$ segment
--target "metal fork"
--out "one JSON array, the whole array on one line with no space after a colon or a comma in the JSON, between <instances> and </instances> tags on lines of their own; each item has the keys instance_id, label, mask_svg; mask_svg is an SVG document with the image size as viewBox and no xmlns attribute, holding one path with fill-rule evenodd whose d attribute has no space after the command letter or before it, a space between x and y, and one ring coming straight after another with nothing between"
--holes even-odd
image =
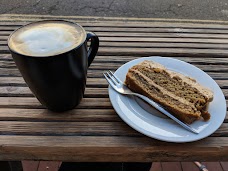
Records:
<instances>
[{"instance_id":1,"label":"metal fork","mask_svg":"<svg viewBox=\"0 0 228 171\"><path fill-rule=\"evenodd\" d=\"M142 99L148 103L159 111L161 112L179 124L186 129L196 134L200 134L199 133L196 129L193 128L189 125L181 121L175 117L160 105L155 102L147 97L137 93L132 92L127 86L125 86L123 82L118 78L110 71L103 73L103 74L106 79L113 89L118 92L125 95L133 95L138 97Z\"/></svg>"}]
</instances>

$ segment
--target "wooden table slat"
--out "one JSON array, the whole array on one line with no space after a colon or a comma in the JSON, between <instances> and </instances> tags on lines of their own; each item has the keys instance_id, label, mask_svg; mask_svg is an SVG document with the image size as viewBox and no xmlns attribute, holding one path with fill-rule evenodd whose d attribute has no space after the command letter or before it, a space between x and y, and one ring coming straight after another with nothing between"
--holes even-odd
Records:
<instances>
[{"instance_id":1,"label":"wooden table slat","mask_svg":"<svg viewBox=\"0 0 228 171\"><path fill-rule=\"evenodd\" d=\"M123 32L127 33L127 32L146 33L185 33L191 33L210 34L228 34L228 30L224 29L217 29L199 28L160 28L148 28L144 27L142 28L120 27L110 27L112 26L106 27L101 27L89 26L91 27L86 26L84 27L87 31L104 32ZM15 26L0 26L0 31L13 31L20 27L17 25Z\"/></svg>"},{"instance_id":2,"label":"wooden table slat","mask_svg":"<svg viewBox=\"0 0 228 171\"><path fill-rule=\"evenodd\" d=\"M0 134L3 135L30 135L35 136L35 135L39 136L43 135L48 136L46 135L59 136L113 136L141 136L143 135L134 130L126 124L123 122L68 122L36 122L8 121L0 121ZM222 127L220 132L218 129L218 134L224 134L225 130L223 132ZM215 135L216 137L216 132Z\"/></svg>"},{"instance_id":3,"label":"wooden table slat","mask_svg":"<svg viewBox=\"0 0 228 171\"><path fill-rule=\"evenodd\" d=\"M132 22L120 22L122 21L117 22L109 21L105 21L105 25L100 21L94 21L86 22L82 20L74 20L70 19L69 21L72 21L80 23L82 26L87 27L95 27L93 26L102 27L114 27L133 28L194 28L213 29L228 29L228 26L225 24L214 24L216 23L210 24L200 24L196 23L172 22L173 23L165 22L136 22L138 21ZM22 22L18 21L16 22L4 21L0 21L0 26L21 26L32 22L35 21L28 18L23 20L26 20Z\"/></svg>"},{"instance_id":4,"label":"wooden table slat","mask_svg":"<svg viewBox=\"0 0 228 171\"><path fill-rule=\"evenodd\" d=\"M0 86L18 86L27 87L27 86L22 77L0 77ZM88 78L87 81L87 87L91 87L98 88L98 87L107 88L108 86L108 85L107 81L103 78ZM216 80L217 84L223 89L227 89L228 87L228 79L226 80ZM99 82L99 85L96 83Z\"/></svg>"},{"instance_id":5,"label":"wooden table slat","mask_svg":"<svg viewBox=\"0 0 228 171\"><path fill-rule=\"evenodd\" d=\"M28 87L23 87L11 86L7 86L1 87L0 85L0 97L2 96L21 97L34 97L34 96ZM108 92L107 87L105 88L86 88L84 97L86 98L101 97L108 97ZM223 92L225 97L228 99L228 89L222 89Z\"/></svg>"},{"instance_id":6,"label":"wooden table slat","mask_svg":"<svg viewBox=\"0 0 228 171\"><path fill-rule=\"evenodd\" d=\"M140 137L100 136L102 137L94 136L37 136L7 136L1 135L1 151L0 160L4 159L7 160L12 160L12 152L15 160L26 160L32 158L36 160L69 161L73 158L76 161L86 162L91 161L100 161L105 162L109 161L118 162L133 162L131 161L139 162L166 161L175 161L192 161L197 160L199 161L203 159L209 161L214 161L222 158L224 161L228 160L227 151L228 153L228 137L209 137L203 140L197 142L184 144L167 143L165 142L159 141L146 137ZM205 150L205 148L210 148L210 150ZM98 154L102 151L101 155ZM25 153L27 155L21 155Z\"/></svg>"},{"instance_id":7,"label":"wooden table slat","mask_svg":"<svg viewBox=\"0 0 228 171\"><path fill-rule=\"evenodd\" d=\"M17 69L12 69L0 68L0 77L12 77L10 76L15 77L21 77L21 75ZM104 78L103 76L103 72L101 72L105 70L88 70L87 77L90 78ZM227 80L227 78L226 73L222 72L218 73L219 72L211 72L207 71L207 75L208 73L212 78L217 80L218 79Z\"/></svg>"},{"instance_id":8,"label":"wooden table slat","mask_svg":"<svg viewBox=\"0 0 228 171\"><path fill-rule=\"evenodd\" d=\"M47 122L55 122L59 121L64 122L117 122L121 121L121 120L114 110L115 109L95 109L91 110L87 109L77 109L71 110L65 113L64 115L59 113L51 112L46 109L27 109L9 108L5 108L0 110L0 116L1 120L0 121L28 121L33 122L31 121L38 122L42 122L40 121Z\"/></svg>"},{"instance_id":9,"label":"wooden table slat","mask_svg":"<svg viewBox=\"0 0 228 171\"><path fill-rule=\"evenodd\" d=\"M139 57L140 56L158 56L156 55L165 56L175 56L179 57L184 56L190 56L201 57L205 56L214 57L227 57L228 53L228 50L224 49L200 49L180 48L158 48L154 47L148 48L141 48L137 47L133 48L115 47L103 47L99 49L98 54L98 55L117 56L124 56L122 55L129 56L134 55ZM8 52L9 52L8 48L3 46L2 48L0 45L0 53L4 54Z\"/></svg>"},{"instance_id":10,"label":"wooden table slat","mask_svg":"<svg viewBox=\"0 0 228 171\"><path fill-rule=\"evenodd\" d=\"M210 38L204 39L200 39L199 37L195 38L162 38L144 37L101 37L99 38L101 42L156 42L175 43L179 43L177 42L184 43L197 43L195 44L202 43L208 43L213 44L211 43L218 44L228 44L228 40L226 39L221 39L217 38L211 39ZM9 36L0 36L0 40L7 40Z\"/></svg>"},{"instance_id":11,"label":"wooden table slat","mask_svg":"<svg viewBox=\"0 0 228 171\"><path fill-rule=\"evenodd\" d=\"M151 43L145 42L100 42L100 48L107 47L117 47L139 48L163 48L178 48L197 49L209 49L207 50L213 49L226 49L228 48L228 44L224 44L206 43L196 43L178 42L171 43L161 42L149 42ZM0 41L1 49L2 51L6 52L8 49L7 45L7 41L6 40L4 41Z\"/></svg>"},{"instance_id":12,"label":"wooden table slat","mask_svg":"<svg viewBox=\"0 0 228 171\"><path fill-rule=\"evenodd\" d=\"M200 64L194 63L195 66L205 71L212 72L227 72L228 70L228 63L225 63L221 62L220 66L217 62L217 64L214 63L214 64L204 62ZM115 70L117 69L124 64L124 62L118 63L112 63L110 60L109 64L107 61L105 65L104 64L99 62L96 59L91 65L89 68L91 70ZM1 61L0 59L0 68L5 68L11 70L11 69L13 70L17 69L15 64L14 61Z\"/></svg>"},{"instance_id":13,"label":"wooden table slat","mask_svg":"<svg viewBox=\"0 0 228 171\"><path fill-rule=\"evenodd\" d=\"M139 37L144 38L144 37L151 38L188 38L198 38L205 39L209 38L224 39L228 39L228 34L218 34L220 33L215 34L211 33L211 34L190 33L173 32L167 33L166 32L162 33L155 33L151 32L145 33L136 33L132 32L125 34L127 33L117 32L100 32L96 31L96 35L97 35L100 37L137 37L135 38ZM3 36L8 36L13 32L11 31L1 31L0 34L1 38Z\"/></svg>"},{"instance_id":14,"label":"wooden table slat","mask_svg":"<svg viewBox=\"0 0 228 171\"><path fill-rule=\"evenodd\" d=\"M228 65L227 59L225 58L219 58L204 56L203 57L189 56L177 57L175 56L176 59L183 60L183 61L195 64L206 64L204 65L211 64L217 65L219 64ZM123 63L123 64L127 62L141 57L139 56L118 56L118 58L115 56L108 55L108 56L97 55L95 58L94 63L93 61L92 65L97 62L102 63ZM0 61L7 61L12 64L14 64L14 62L10 54L9 53L3 54L5 53L1 54L0 55ZM108 61L107 59L108 57Z\"/></svg>"},{"instance_id":15,"label":"wooden table slat","mask_svg":"<svg viewBox=\"0 0 228 171\"><path fill-rule=\"evenodd\" d=\"M114 110L115 109L95 109L91 110L85 109L76 109L66 112L65 116L57 113L57 114L53 112L50 113L47 109L30 109L10 108L5 108L0 110L0 115L1 121L47 121L52 122L61 121L70 122L68 121L77 122L82 122L80 121L87 122L94 122L92 121L101 122L106 122L111 121L115 122L117 121L121 121L121 120ZM228 123L228 110L226 113L226 117L224 122Z\"/></svg>"},{"instance_id":16,"label":"wooden table slat","mask_svg":"<svg viewBox=\"0 0 228 171\"><path fill-rule=\"evenodd\" d=\"M0 108L10 108L8 107L17 108L31 108L35 109L36 108L41 109L39 108L44 108L38 101L35 97L0 97ZM92 109L103 109L107 108L108 109L112 109L112 107L109 98L83 98L79 105L76 107L79 109L85 109L83 108Z\"/></svg>"},{"instance_id":17,"label":"wooden table slat","mask_svg":"<svg viewBox=\"0 0 228 171\"><path fill-rule=\"evenodd\" d=\"M45 136L49 135L56 136L108 136L143 136L142 134L134 130L125 123L123 122L67 122L62 121L54 122L37 122L9 121L0 121L0 131L1 135L28 135L39 136L43 135ZM210 136L216 137L220 137L222 136L227 137L228 135L228 123L223 123L219 129L214 133ZM177 124L174 121L173 124ZM184 129L182 128L180 127L180 129Z\"/></svg>"}]
</instances>

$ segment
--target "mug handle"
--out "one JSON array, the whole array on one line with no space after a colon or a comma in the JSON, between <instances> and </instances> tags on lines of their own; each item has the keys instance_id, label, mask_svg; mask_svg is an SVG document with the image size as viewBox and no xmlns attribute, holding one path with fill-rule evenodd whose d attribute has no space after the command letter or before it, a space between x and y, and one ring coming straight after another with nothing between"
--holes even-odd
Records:
<instances>
[{"instance_id":1,"label":"mug handle","mask_svg":"<svg viewBox=\"0 0 228 171\"><path fill-rule=\"evenodd\" d=\"M99 45L99 39L97 35L91 32L87 32L87 36L86 39L87 41L91 39L91 43L88 51L88 68L94 59L97 53Z\"/></svg>"}]
</instances>

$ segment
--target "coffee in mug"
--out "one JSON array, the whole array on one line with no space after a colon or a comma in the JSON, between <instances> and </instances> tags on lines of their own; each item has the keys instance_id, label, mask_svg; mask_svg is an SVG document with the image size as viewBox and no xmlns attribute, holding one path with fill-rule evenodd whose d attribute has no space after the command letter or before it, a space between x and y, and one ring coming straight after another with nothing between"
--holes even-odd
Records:
<instances>
[{"instance_id":1,"label":"coffee in mug","mask_svg":"<svg viewBox=\"0 0 228 171\"><path fill-rule=\"evenodd\" d=\"M66 52L81 44L84 40L86 35L83 30L79 26L72 23L64 24L66 23L58 22L52 22L36 23L20 29L11 36L9 40L9 45L12 50L24 55L36 57L44 57L56 55Z\"/></svg>"},{"instance_id":2,"label":"coffee in mug","mask_svg":"<svg viewBox=\"0 0 228 171\"><path fill-rule=\"evenodd\" d=\"M47 20L43 21L35 22L24 26L18 29L11 34L8 40L8 46L15 62L25 81L33 93L41 103L49 109L58 112L72 109L78 105L83 96L86 84L87 70L89 66L92 62L98 50L99 44L99 38L93 33L87 32L78 24L72 22L61 20ZM91 39L91 43L89 49L87 47L87 41Z\"/></svg>"}]
</instances>

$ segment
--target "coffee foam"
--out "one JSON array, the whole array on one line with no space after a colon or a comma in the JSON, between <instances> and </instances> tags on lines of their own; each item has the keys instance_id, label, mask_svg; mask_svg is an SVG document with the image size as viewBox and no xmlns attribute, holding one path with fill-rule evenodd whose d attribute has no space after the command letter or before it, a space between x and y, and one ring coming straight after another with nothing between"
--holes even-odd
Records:
<instances>
[{"instance_id":1,"label":"coffee foam","mask_svg":"<svg viewBox=\"0 0 228 171\"><path fill-rule=\"evenodd\" d=\"M28 25L18 30L10 37L9 42L9 47L13 50L21 54L29 56L35 56L40 57L51 56L63 53L68 51L81 44L85 39L85 34L83 29L77 25L63 21L47 22L42 22Z\"/></svg>"}]
</instances>

